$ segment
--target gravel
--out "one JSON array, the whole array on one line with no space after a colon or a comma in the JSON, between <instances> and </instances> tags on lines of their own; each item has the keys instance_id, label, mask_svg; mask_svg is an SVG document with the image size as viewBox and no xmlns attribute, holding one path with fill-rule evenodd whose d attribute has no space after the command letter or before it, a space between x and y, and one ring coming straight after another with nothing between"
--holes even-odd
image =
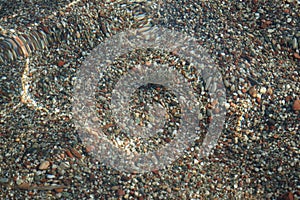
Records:
<instances>
[{"instance_id":1,"label":"gravel","mask_svg":"<svg viewBox=\"0 0 300 200\"><path fill-rule=\"evenodd\" d=\"M9 5L4 1L0 1L0 173L0 199L178 199L299 199L300 193L299 166L300 72L300 8L299 1L213 1L150 1L122 2L90 0L72 2L68 1L24 1L18 0ZM205 48L215 61L226 88L227 101L225 105L227 109L226 121L217 145L209 157L197 157L201 140L186 150L185 154L164 169L140 174L120 172L104 164L93 156L91 147L82 142L73 120L72 109L73 98L72 93L77 71L92 49L119 32L132 28L143 27L147 29L155 24L177 31L183 32L195 37L200 45ZM144 63L155 60L156 56L163 57L162 62L171 62L174 57L170 52L138 51L121 58L113 64L128 67L140 62ZM165 134L163 137L141 142L139 147L132 145L132 149L143 151L143 145L150 149L166 143L174 138L172 134ZM109 124L109 118L104 118L103 124L111 133L111 139L125 140L126 135L116 134L117 129ZM211 104L207 104L202 113L206 120L203 126L207 125L214 111L210 109ZM142 115L141 107L137 107L135 111L137 119L141 123L147 122L146 115ZM159 94L156 86L143 94L147 97ZM170 110L176 110L176 97L172 106L165 106ZM101 102L99 110L109 108ZM165 96L172 99L172 93L165 92ZM181 60L174 64L184 68ZM109 91L102 91L102 95L108 95ZM205 94L203 98L204 103L208 103ZM41 5L33 12L36 5ZM160 140L161 144L154 144Z\"/></svg>"}]
</instances>

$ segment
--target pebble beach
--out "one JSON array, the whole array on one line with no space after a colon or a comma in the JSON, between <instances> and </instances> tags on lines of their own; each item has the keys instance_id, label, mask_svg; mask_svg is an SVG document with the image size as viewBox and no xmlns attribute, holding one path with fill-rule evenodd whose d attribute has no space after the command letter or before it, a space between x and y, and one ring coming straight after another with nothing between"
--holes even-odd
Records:
<instances>
[{"instance_id":1,"label":"pebble beach","mask_svg":"<svg viewBox=\"0 0 300 200\"><path fill-rule=\"evenodd\" d=\"M300 130L300 2L296 0L198 1L141 0L133 1L70 0L55 1L37 0L31 1L17 0L12 3L0 0L0 199L136 199L140 200L147 199L266 199L295 200L300 199ZM177 160L161 169L157 169L143 173L129 173L117 170L98 159L92 153L93 147L84 143L76 126L76 122L72 108L74 101L74 86L85 59L89 56L94 48L121 32L131 29L147 30L159 26L188 35L196 39L197 43L207 51L221 75L220 79L226 90L226 101L223 102L226 109L226 116L220 137L209 156L198 157L205 132L200 132L206 128L218 111L215 106L216 102L209 102L205 87L196 92L203 103L201 114L202 125L199 129L199 137ZM195 80L194 74L183 59L178 59L175 53L156 50L138 49L112 62L112 67L107 68L104 79L100 80L96 106L102 128L108 131L104 134L122 148L128 143L129 151L147 152L167 144L175 138L174 131L180 121L181 114L177 98L172 91L156 85L143 88L135 93L131 103L135 105L132 116L140 125L148 124L151 119L144 111L145 102L158 103L168 111L169 122L161 134L155 135L149 139L131 140L129 136L122 132L122 128L116 127L109 116L110 94L117 78L133 66L142 65L166 65L170 63L189 80ZM195 91L201 83L195 81Z\"/></svg>"}]
</instances>

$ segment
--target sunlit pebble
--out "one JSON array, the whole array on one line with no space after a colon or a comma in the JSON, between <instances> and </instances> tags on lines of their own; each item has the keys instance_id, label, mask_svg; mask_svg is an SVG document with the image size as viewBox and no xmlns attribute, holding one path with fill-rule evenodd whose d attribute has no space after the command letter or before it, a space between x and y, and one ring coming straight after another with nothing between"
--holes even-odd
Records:
<instances>
[{"instance_id":1,"label":"sunlit pebble","mask_svg":"<svg viewBox=\"0 0 300 200\"><path fill-rule=\"evenodd\" d=\"M229 103L225 103L225 108L228 109L230 108L230 104Z\"/></svg>"},{"instance_id":2,"label":"sunlit pebble","mask_svg":"<svg viewBox=\"0 0 300 200\"><path fill-rule=\"evenodd\" d=\"M261 87L260 89L260 93L263 94L265 94L267 90L265 87Z\"/></svg>"},{"instance_id":3,"label":"sunlit pebble","mask_svg":"<svg viewBox=\"0 0 300 200\"><path fill-rule=\"evenodd\" d=\"M51 179L55 178L55 175L49 174L46 175L47 179Z\"/></svg>"},{"instance_id":4,"label":"sunlit pebble","mask_svg":"<svg viewBox=\"0 0 300 200\"><path fill-rule=\"evenodd\" d=\"M249 94L254 98L258 97L257 96L257 91L255 87L251 87L249 91Z\"/></svg>"},{"instance_id":5,"label":"sunlit pebble","mask_svg":"<svg viewBox=\"0 0 300 200\"><path fill-rule=\"evenodd\" d=\"M48 161L43 161L39 166L39 170L45 170L50 166L50 162Z\"/></svg>"}]
</instances>

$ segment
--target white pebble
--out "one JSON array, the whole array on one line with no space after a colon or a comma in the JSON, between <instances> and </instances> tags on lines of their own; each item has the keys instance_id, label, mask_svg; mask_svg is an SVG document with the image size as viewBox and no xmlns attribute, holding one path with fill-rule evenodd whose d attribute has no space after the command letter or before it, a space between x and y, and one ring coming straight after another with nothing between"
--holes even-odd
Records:
<instances>
[{"instance_id":1,"label":"white pebble","mask_svg":"<svg viewBox=\"0 0 300 200\"><path fill-rule=\"evenodd\" d=\"M260 93L263 94L265 94L267 90L265 87L261 87L260 89Z\"/></svg>"},{"instance_id":2,"label":"white pebble","mask_svg":"<svg viewBox=\"0 0 300 200\"><path fill-rule=\"evenodd\" d=\"M230 108L230 104L229 103L225 103L225 108L228 109Z\"/></svg>"},{"instance_id":3,"label":"white pebble","mask_svg":"<svg viewBox=\"0 0 300 200\"><path fill-rule=\"evenodd\" d=\"M54 176L56 175L48 174L45 176L49 179L52 179L56 177Z\"/></svg>"}]
</instances>

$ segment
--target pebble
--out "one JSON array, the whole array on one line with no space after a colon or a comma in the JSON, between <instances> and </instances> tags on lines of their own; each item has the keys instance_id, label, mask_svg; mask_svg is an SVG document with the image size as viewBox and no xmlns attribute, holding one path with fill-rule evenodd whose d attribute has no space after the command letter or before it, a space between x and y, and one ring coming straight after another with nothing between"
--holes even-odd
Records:
<instances>
[{"instance_id":1,"label":"pebble","mask_svg":"<svg viewBox=\"0 0 300 200\"><path fill-rule=\"evenodd\" d=\"M264 87L262 87L261 86L260 91L261 94L265 94L267 91L268 90Z\"/></svg>"},{"instance_id":2,"label":"pebble","mask_svg":"<svg viewBox=\"0 0 300 200\"><path fill-rule=\"evenodd\" d=\"M125 195L125 191L121 189L118 189L117 193L119 197L121 197Z\"/></svg>"},{"instance_id":3,"label":"pebble","mask_svg":"<svg viewBox=\"0 0 300 200\"><path fill-rule=\"evenodd\" d=\"M56 176L52 174L48 174L46 175L47 179L52 179L56 177Z\"/></svg>"},{"instance_id":4,"label":"pebble","mask_svg":"<svg viewBox=\"0 0 300 200\"><path fill-rule=\"evenodd\" d=\"M118 190L119 188L119 186L117 184L116 186L112 186L111 189L114 190Z\"/></svg>"},{"instance_id":5,"label":"pebble","mask_svg":"<svg viewBox=\"0 0 300 200\"><path fill-rule=\"evenodd\" d=\"M267 91L267 94L272 95L273 94L273 90L270 86Z\"/></svg>"},{"instance_id":6,"label":"pebble","mask_svg":"<svg viewBox=\"0 0 300 200\"><path fill-rule=\"evenodd\" d=\"M71 158L73 158L74 157L71 152L71 151L67 149L65 152L67 155L68 156Z\"/></svg>"},{"instance_id":7,"label":"pebble","mask_svg":"<svg viewBox=\"0 0 300 200\"><path fill-rule=\"evenodd\" d=\"M279 200L295 200L294 196L292 192L287 192L289 193L286 193L282 195L277 199Z\"/></svg>"},{"instance_id":8,"label":"pebble","mask_svg":"<svg viewBox=\"0 0 300 200\"><path fill-rule=\"evenodd\" d=\"M62 169L70 168L70 163L68 162L63 162L58 166Z\"/></svg>"},{"instance_id":9,"label":"pebble","mask_svg":"<svg viewBox=\"0 0 300 200\"><path fill-rule=\"evenodd\" d=\"M82 155L78 152L80 151L78 151L74 148L69 149L71 150L71 152L76 158L81 159L82 157Z\"/></svg>"},{"instance_id":10,"label":"pebble","mask_svg":"<svg viewBox=\"0 0 300 200\"><path fill-rule=\"evenodd\" d=\"M45 170L50 166L50 162L48 161L43 161L39 166L39 168L37 169L41 170Z\"/></svg>"},{"instance_id":11,"label":"pebble","mask_svg":"<svg viewBox=\"0 0 300 200\"><path fill-rule=\"evenodd\" d=\"M7 178L0 178L0 185L2 183L3 184L8 183L9 179Z\"/></svg>"},{"instance_id":12,"label":"pebble","mask_svg":"<svg viewBox=\"0 0 300 200\"><path fill-rule=\"evenodd\" d=\"M294 54L293 54L296 59L300 59L300 55L299 54L295 52Z\"/></svg>"},{"instance_id":13,"label":"pebble","mask_svg":"<svg viewBox=\"0 0 300 200\"><path fill-rule=\"evenodd\" d=\"M169 186L167 189L168 194L169 193L173 192L172 191L172 190Z\"/></svg>"},{"instance_id":14,"label":"pebble","mask_svg":"<svg viewBox=\"0 0 300 200\"><path fill-rule=\"evenodd\" d=\"M56 188L54 189L56 193L60 193L63 192L64 188Z\"/></svg>"},{"instance_id":15,"label":"pebble","mask_svg":"<svg viewBox=\"0 0 300 200\"><path fill-rule=\"evenodd\" d=\"M298 99L296 99L293 104L293 110L295 111L299 111L300 109L300 100Z\"/></svg>"},{"instance_id":16,"label":"pebble","mask_svg":"<svg viewBox=\"0 0 300 200\"><path fill-rule=\"evenodd\" d=\"M28 190L30 188L30 184L28 183L21 183L18 187L20 188L18 189L24 190Z\"/></svg>"},{"instance_id":17,"label":"pebble","mask_svg":"<svg viewBox=\"0 0 300 200\"><path fill-rule=\"evenodd\" d=\"M294 37L292 41L292 45L293 49L298 49L298 42L296 37Z\"/></svg>"},{"instance_id":18,"label":"pebble","mask_svg":"<svg viewBox=\"0 0 300 200\"><path fill-rule=\"evenodd\" d=\"M58 67L62 67L65 63L65 62L61 60L59 61L58 61L57 65Z\"/></svg>"},{"instance_id":19,"label":"pebble","mask_svg":"<svg viewBox=\"0 0 300 200\"><path fill-rule=\"evenodd\" d=\"M257 96L257 91L255 87L251 87L249 90L249 94L254 98L258 97Z\"/></svg>"}]
</instances>

